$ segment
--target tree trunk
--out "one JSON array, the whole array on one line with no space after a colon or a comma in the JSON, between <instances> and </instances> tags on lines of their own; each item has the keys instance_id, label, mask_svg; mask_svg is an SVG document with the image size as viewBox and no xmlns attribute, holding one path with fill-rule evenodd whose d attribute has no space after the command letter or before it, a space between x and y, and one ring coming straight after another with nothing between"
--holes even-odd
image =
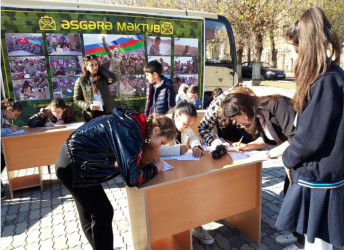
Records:
<instances>
[{"instance_id":1,"label":"tree trunk","mask_svg":"<svg viewBox=\"0 0 344 250\"><path fill-rule=\"evenodd\" d=\"M262 34L258 33L260 34L256 34L255 39L255 51L253 67L252 74L252 78L253 80L257 80L261 79L261 74L260 63L263 49L262 40Z\"/></svg>"},{"instance_id":2,"label":"tree trunk","mask_svg":"<svg viewBox=\"0 0 344 250\"><path fill-rule=\"evenodd\" d=\"M273 34L270 36L271 48L271 60L272 66L276 68L277 66L277 52L275 47L275 43L274 39Z\"/></svg>"},{"instance_id":3,"label":"tree trunk","mask_svg":"<svg viewBox=\"0 0 344 250\"><path fill-rule=\"evenodd\" d=\"M242 66L241 64L242 62L243 48L239 48L237 51L237 63L236 68L239 80L240 79L242 78Z\"/></svg>"}]
</instances>

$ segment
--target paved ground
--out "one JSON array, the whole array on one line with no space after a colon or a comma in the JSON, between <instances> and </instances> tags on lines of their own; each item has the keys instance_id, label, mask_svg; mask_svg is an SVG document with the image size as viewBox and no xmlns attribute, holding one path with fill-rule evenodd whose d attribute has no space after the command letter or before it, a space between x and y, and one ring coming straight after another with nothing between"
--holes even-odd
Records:
<instances>
[{"instance_id":1,"label":"paved ground","mask_svg":"<svg viewBox=\"0 0 344 250\"><path fill-rule=\"evenodd\" d=\"M78 250L92 250L81 229L75 205L69 192L60 184L55 175L54 166L49 175L47 166L43 167L44 185L43 192L38 188L33 188L16 191L14 199L6 199L1 202L1 249L8 250L13 249L40 250L59 249ZM262 188L262 203L261 246L256 245L234 228L223 220L210 223L204 226L215 239L215 243L208 246L202 245L197 239L193 238L193 246L195 250L235 250L264 249L279 250L284 247L273 240L280 232L276 230L274 226L283 198L280 194L283 188L285 173L280 159L265 161L263 165ZM115 249L133 249L129 222L128 207L124 185L122 178L118 177L103 185L114 208L113 228ZM38 169L17 171L17 176L31 174ZM252 87L256 91L265 94L274 89L262 89L262 87ZM2 179L6 186L7 180L6 171L3 172ZM289 94L278 89L279 94Z\"/></svg>"}]
</instances>

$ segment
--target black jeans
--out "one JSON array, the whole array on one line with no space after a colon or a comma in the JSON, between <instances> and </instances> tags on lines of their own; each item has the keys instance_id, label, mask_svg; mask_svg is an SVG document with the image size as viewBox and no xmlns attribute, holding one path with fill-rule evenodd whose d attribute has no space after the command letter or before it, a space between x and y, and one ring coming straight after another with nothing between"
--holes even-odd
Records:
<instances>
[{"instance_id":1,"label":"black jeans","mask_svg":"<svg viewBox=\"0 0 344 250\"><path fill-rule=\"evenodd\" d=\"M87 239L95 250L113 250L113 233L112 228L113 208L103 188L100 184L95 186L87 187L72 187L72 171L66 145L64 144L61 149L55 165L57 178L66 186L74 198L79 215L81 225Z\"/></svg>"}]
</instances>

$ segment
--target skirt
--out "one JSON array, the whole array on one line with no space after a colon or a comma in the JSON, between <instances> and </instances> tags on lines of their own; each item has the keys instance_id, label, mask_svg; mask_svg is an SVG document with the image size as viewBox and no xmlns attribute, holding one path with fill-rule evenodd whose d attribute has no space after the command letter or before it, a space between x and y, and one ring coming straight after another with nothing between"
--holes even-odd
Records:
<instances>
[{"instance_id":1,"label":"skirt","mask_svg":"<svg viewBox=\"0 0 344 250\"><path fill-rule=\"evenodd\" d=\"M340 247L344 245L344 186L332 189L314 188L310 188L298 185L297 183L293 183L289 188L283 203L275 225L279 230L283 230L291 232L296 232L307 235L307 239L310 243L314 243L314 238L319 238L324 241L329 243L336 247Z\"/></svg>"}]
</instances>

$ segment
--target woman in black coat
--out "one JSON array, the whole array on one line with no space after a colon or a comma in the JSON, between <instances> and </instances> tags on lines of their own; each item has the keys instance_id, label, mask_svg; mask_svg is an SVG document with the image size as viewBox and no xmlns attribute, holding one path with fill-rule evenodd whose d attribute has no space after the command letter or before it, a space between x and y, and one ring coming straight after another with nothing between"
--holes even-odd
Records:
<instances>
[{"instance_id":1,"label":"woman in black coat","mask_svg":"<svg viewBox=\"0 0 344 250\"><path fill-rule=\"evenodd\" d=\"M82 228L93 249L98 250L113 250L112 220L113 214L113 209L110 202L105 193L101 183L109 180L120 174L128 186L138 186L153 178L163 167L163 163L160 159L153 164L144 165L140 164L141 154L141 147L144 141L148 141L157 149L162 145L167 144L175 135L175 129L173 121L164 115L153 114L146 119L144 115L136 113L129 109L114 108L113 115L100 117L85 124L72 133L61 149L55 165L57 177L71 193L75 201L78 211Z\"/></svg>"}]
</instances>

